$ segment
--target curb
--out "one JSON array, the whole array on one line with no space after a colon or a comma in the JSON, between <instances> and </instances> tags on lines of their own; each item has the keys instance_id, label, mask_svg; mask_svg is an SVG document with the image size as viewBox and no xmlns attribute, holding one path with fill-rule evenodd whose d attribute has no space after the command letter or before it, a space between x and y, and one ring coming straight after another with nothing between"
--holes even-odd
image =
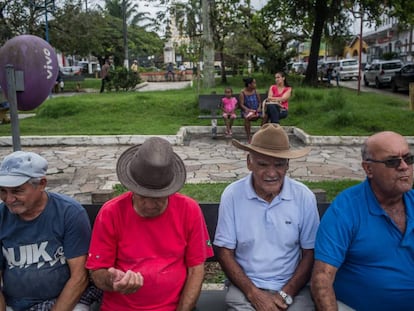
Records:
<instances>
[{"instance_id":1,"label":"curb","mask_svg":"<svg viewBox=\"0 0 414 311\"><path fill-rule=\"evenodd\" d=\"M161 137L167 140L173 145L183 145L187 138L192 135L207 135L211 134L211 126L188 126L180 128L176 135L90 135L86 136L82 135L64 136L20 136L21 146L81 146L104 145L129 145L142 144L149 136ZM284 127L287 133L295 136L308 146L317 145L328 145L360 146L365 140L367 136L312 136L300 129L295 127ZM13 146L13 140L11 136L0 136L0 146ZM244 126L234 126L233 133L243 135L244 133ZM406 138L410 146L414 146L414 137L408 135ZM217 134L224 134L225 130L225 126L217 126ZM258 131L259 126L252 126L252 132Z\"/></svg>"}]
</instances>

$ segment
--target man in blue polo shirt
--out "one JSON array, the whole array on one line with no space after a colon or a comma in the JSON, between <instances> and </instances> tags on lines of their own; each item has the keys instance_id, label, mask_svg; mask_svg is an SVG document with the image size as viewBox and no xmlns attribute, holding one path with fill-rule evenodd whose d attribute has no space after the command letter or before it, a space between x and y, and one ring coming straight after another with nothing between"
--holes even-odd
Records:
<instances>
[{"instance_id":1,"label":"man in blue polo shirt","mask_svg":"<svg viewBox=\"0 0 414 311\"><path fill-rule=\"evenodd\" d=\"M414 156L410 151L407 141L399 134L387 131L378 133L369 137L362 146L362 165L367 177L365 181L339 194L325 214L318 231L315 247L315 264L311 284L312 291L318 310L350 310L347 307L360 311L387 311L392 310L405 311L414 310L414 213L413 168Z\"/></svg>"}]
</instances>

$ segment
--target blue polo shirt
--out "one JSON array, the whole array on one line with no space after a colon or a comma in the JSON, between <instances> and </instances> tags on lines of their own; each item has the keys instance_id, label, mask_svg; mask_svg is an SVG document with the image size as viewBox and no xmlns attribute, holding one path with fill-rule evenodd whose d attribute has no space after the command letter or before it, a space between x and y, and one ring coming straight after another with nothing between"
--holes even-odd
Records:
<instances>
[{"instance_id":1,"label":"blue polo shirt","mask_svg":"<svg viewBox=\"0 0 414 311\"><path fill-rule=\"evenodd\" d=\"M222 194L219 210L219 215L214 244L220 247L224 247L235 251L235 258L246 274L257 287L274 290L280 290L292 276L301 258L301 249L313 249L317 230L319 223L319 218L315 196L306 186L285 176L282 192L269 203L257 196L252 186L252 175L250 174L244 178L229 185Z\"/></svg>"},{"instance_id":2,"label":"blue polo shirt","mask_svg":"<svg viewBox=\"0 0 414 311\"><path fill-rule=\"evenodd\" d=\"M403 235L391 218L382 209L372 191L368 179L365 182L346 190L339 195L325 213L318 231L315 247L315 258L338 268L334 284L337 299L359 311L365 311L414 310L414 191L410 191L404 194L404 201L406 206L407 224L406 231Z\"/></svg>"}]
</instances>

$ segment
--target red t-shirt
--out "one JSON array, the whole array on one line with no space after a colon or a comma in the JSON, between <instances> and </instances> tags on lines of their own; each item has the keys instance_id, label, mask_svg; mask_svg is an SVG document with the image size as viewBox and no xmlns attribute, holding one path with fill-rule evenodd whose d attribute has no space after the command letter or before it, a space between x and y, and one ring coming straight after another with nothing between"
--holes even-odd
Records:
<instances>
[{"instance_id":1,"label":"red t-shirt","mask_svg":"<svg viewBox=\"0 0 414 311\"><path fill-rule=\"evenodd\" d=\"M291 89L291 87L284 87L282 91L282 92L279 93L277 86L278 85L272 85L271 89L273 98L274 97L282 97L285 93ZM286 109L288 109L288 101L283 101L282 103L281 101L281 106Z\"/></svg>"},{"instance_id":2,"label":"red t-shirt","mask_svg":"<svg viewBox=\"0 0 414 311\"><path fill-rule=\"evenodd\" d=\"M93 270L104 268L114 267L123 271L131 270L143 274L144 284L136 293L127 295L116 292L104 292L103 302L101 307L101 311L147 310L170 311L176 310L187 275L187 268L201 264L208 258L212 256L213 252L205 222L199 205L192 199L181 194L174 194L169 197L167 207L163 214L154 218L145 218L138 215L132 207L132 193L128 192L104 204L99 213L94 224L89 254L86 264L87 268Z\"/></svg>"}]
</instances>

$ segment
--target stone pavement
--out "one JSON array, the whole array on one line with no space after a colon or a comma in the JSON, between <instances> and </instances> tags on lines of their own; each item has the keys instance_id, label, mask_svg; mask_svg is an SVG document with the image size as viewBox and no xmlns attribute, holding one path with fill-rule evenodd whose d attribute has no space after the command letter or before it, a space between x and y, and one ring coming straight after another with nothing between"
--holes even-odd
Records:
<instances>
[{"instance_id":1,"label":"stone pavement","mask_svg":"<svg viewBox=\"0 0 414 311\"><path fill-rule=\"evenodd\" d=\"M82 203L91 203L91 194L109 190L118 182L116 174L116 162L121 153L134 143L141 143L145 140L146 136L137 136L125 141L114 141L108 136L106 141L100 136L102 144L95 144L92 137L77 137L81 142L72 141L71 145L67 140L61 140L50 137L46 138L48 143L35 144L36 139L24 138L22 142L22 150L37 152L49 161L48 178L48 189L70 195ZM246 166L246 153L232 146L230 139L223 136L224 127L219 127L219 136L215 139L210 138L209 127L192 127L179 130L185 133L184 138L177 139L178 135L166 138L174 144L174 149L184 161L187 169L187 183L214 182L230 182L240 178L248 173ZM319 144L313 144L310 154L305 158L290 160L289 175L295 179L312 181L342 179L363 179L364 175L360 167L360 142L353 139L345 141L343 146L331 144L328 137L326 141L314 138ZM293 148L299 148L304 146L303 139L311 141L311 137L299 137L301 133L294 134L291 129L287 128ZM0 141L0 159L12 151L12 146ZM234 127L235 138L246 142L242 128Z\"/></svg>"}]
</instances>

